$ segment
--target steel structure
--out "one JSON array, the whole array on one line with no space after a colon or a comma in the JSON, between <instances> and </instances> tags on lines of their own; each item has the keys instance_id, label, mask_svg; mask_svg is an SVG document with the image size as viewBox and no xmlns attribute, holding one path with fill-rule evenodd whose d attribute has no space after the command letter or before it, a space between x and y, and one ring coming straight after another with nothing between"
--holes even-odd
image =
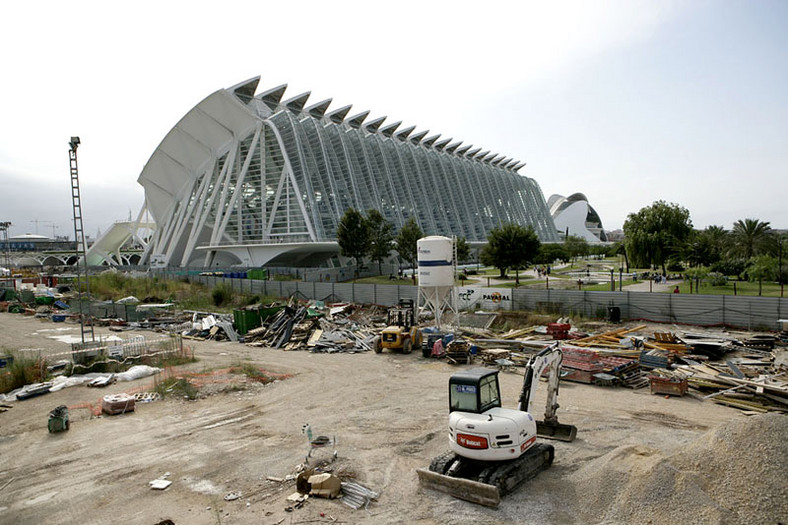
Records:
<instances>
[{"instance_id":1,"label":"steel structure","mask_svg":"<svg viewBox=\"0 0 788 525\"><path fill-rule=\"evenodd\" d=\"M525 163L425 131L414 132L415 126L400 128L400 122L384 125L385 117L368 120L369 110L349 117L351 105L328 111L331 99L307 106L308 92L282 101L286 84L255 95L259 77L212 94L187 113L165 137L144 168L138 180L145 190L146 205L157 225L142 260L156 266L194 266L317 263L337 253L336 230L341 217L349 206L362 211L377 209L398 229L412 216L427 235L464 236L468 241L482 243L491 229L507 221L532 226L542 241L559 240L541 190L534 180L516 173Z\"/></svg>"},{"instance_id":2,"label":"steel structure","mask_svg":"<svg viewBox=\"0 0 788 525\"><path fill-rule=\"evenodd\" d=\"M89 271L84 261L87 249L83 226L81 198L78 173L77 150L80 143L79 137L71 137L69 144L69 158L75 241L75 256L77 261L75 265L77 279L76 284L80 306L80 316L81 338L82 343L88 342L87 337L88 335L91 343L95 341L95 336L90 308L90 294ZM83 305L86 305L87 312L82 311ZM87 319L88 325L84 324Z\"/></svg>"}]
</instances>

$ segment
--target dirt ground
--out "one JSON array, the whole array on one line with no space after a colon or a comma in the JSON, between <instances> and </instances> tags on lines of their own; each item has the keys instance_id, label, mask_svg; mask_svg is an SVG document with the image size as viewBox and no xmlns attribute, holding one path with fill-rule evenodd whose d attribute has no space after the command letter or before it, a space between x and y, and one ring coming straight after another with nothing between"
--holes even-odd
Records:
<instances>
[{"instance_id":1,"label":"dirt ground","mask_svg":"<svg viewBox=\"0 0 788 525\"><path fill-rule=\"evenodd\" d=\"M458 368L417 354L317 354L248 347L237 343L188 341L200 361L187 366L198 371L247 362L293 377L267 385L229 391L193 401L171 399L138 405L135 412L119 416L92 417L87 409L71 409L71 430L53 435L47 432L47 415L55 406L95 402L103 395L153 383L151 378L115 384L102 391L79 386L12 404L13 408L0 415L0 523L154 524L169 518L174 524L419 523L625 523L638 514L633 510L611 512L611 502L621 495L612 484L602 498L583 469L602 460L626 471L644 467L638 458L670 457L689 447L713 428L749 419L736 410L689 397L669 399L649 394L647 389L608 388L561 382L559 420L578 426L578 439L572 443L553 442L557 453L552 467L505 498L498 509L489 509L419 488L415 468L426 467L432 458L447 450L448 378ZM333 467L381 495L365 509L354 510L336 500L312 498L302 507L286 513L287 497L295 491L295 481L280 483L265 480L269 476L284 478L303 462L309 446L300 428L308 422L317 434L336 436L339 458ZM49 339L55 324L0 312L0 349L40 348L44 353L68 350L68 344ZM770 522L775 506L788 517L788 493L776 488L775 500L754 506L753 524ZM515 407L523 377L513 373L501 373L504 406ZM734 514L714 511L695 523L745 523ZM147 483L168 473L173 485L163 491L152 491ZM237 491L242 497L230 502L223 497ZM537 406L544 406L544 387L538 393ZM652 523L671 523L654 513ZM721 506L699 499L697 505ZM318 460L329 456L320 450Z\"/></svg>"}]
</instances>

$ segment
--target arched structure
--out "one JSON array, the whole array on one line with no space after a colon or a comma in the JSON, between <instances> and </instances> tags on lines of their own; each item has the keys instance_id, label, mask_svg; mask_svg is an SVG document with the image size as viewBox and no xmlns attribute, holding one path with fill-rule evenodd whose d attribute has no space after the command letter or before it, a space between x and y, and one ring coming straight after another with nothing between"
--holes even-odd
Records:
<instances>
[{"instance_id":1,"label":"arched structure","mask_svg":"<svg viewBox=\"0 0 788 525\"><path fill-rule=\"evenodd\" d=\"M507 221L532 226L542 241L558 241L556 230L537 182L516 173L525 163L422 131L414 133L415 126L400 128L401 123L384 124L386 116L368 120L368 110L348 117L351 105L328 111L331 99L308 105L309 92L283 100L285 84L255 95L259 77L209 95L182 118L156 149L137 180L145 188L146 206L157 224L142 260L156 266L190 266L286 264L316 265L337 253L336 228L347 207L365 211L376 208L398 229L412 216L427 235L463 236L470 242L485 242L488 231Z\"/></svg>"},{"instance_id":2,"label":"arched structure","mask_svg":"<svg viewBox=\"0 0 788 525\"><path fill-rule=\"evenodd\" d=\"M576 193L566 197L555 194L548 199L548 206L555 225L559 232L567 233L583 238L589 242L606 242L607 240L599 215L590 205L586 196L581 193Z\"/></svg>"}]
</instances>

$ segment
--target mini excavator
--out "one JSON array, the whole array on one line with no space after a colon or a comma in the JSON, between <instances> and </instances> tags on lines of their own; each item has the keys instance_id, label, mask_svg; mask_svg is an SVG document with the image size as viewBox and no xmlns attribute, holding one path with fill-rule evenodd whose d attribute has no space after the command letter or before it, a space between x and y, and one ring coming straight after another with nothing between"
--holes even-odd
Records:
<instances>
[{"instance_id":1,"label":"mini excavator","mask_svg":"<svg viewBox=\"0 0 788 525\"><path fill-rule=\"evenodd\" d=\"M474 503L494 507L498 505L501 497L551 465L554 457L554 446L537 442L537 437L571 442L576 438L576 426L559 424L556 414L561 362L564 358L558 342L532 356L525 368L524 380L517 410L502 408L497 370L478 368L466 370L452 375L449 381L449 439L451 451L434 459L428 469L416 469L422 485ZM544 421L537 421L532 415L532 405L540 376L549 367L547 402Z\"/></svg>"}]
</instances>

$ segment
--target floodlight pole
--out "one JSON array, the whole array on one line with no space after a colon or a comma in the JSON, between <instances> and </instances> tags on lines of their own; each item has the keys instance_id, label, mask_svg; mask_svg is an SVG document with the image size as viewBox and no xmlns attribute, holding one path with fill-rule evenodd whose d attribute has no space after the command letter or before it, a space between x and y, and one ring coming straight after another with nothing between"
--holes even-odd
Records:
<instances>
[{"instance_id":1,"label":"floodlight pole","mask_svg":"<svg viewBox=\"0 0 788 525\"><path fill-rule=\"evenodd\" d=\"M78 175L77 154L77 149L80 143L79 137L71 137L69 144L69 156L72 196L72 203L75 239L75 254L76 258L75 265L77 276L77 287L80 309L80 322L82 343L86 343L86 335L89 335L91 343L95 340L90 304L90 293L88 269L86 254L87 249L83 226L81 200ZM84 303L88 303L86 315L82 310ZM83 266L85 288L84 295L82 289L83 275ZM87 328L84 323L86 316L89 323ZM83 296L86 296L87 300L83 302Z\"/></svg>"},{"instance_id":2,"label":"floodlight pole","mask_svg":"<svg viewBox=\"0 0 788 525\"><path fill-rule=\"evenodd\" d=\"M3 245L4 259L6 268L10 270L10 258L9 253L8 232L8 228L13 224L9 221L0 222L0 231L2 234Z\"/></svg>"},{"instance_id":3,"label":"floodlight pole","mask_svg":"<svg viewBox=\"0 0 788 525\"><path fill-rule=\"evenodd\" d=\"M783 275L782 262L782 252L783 238L778 236L778 279L780 286L780 297L783 298L783 291L784 287L782 275Z\"/></svg>"}]
</instances>

